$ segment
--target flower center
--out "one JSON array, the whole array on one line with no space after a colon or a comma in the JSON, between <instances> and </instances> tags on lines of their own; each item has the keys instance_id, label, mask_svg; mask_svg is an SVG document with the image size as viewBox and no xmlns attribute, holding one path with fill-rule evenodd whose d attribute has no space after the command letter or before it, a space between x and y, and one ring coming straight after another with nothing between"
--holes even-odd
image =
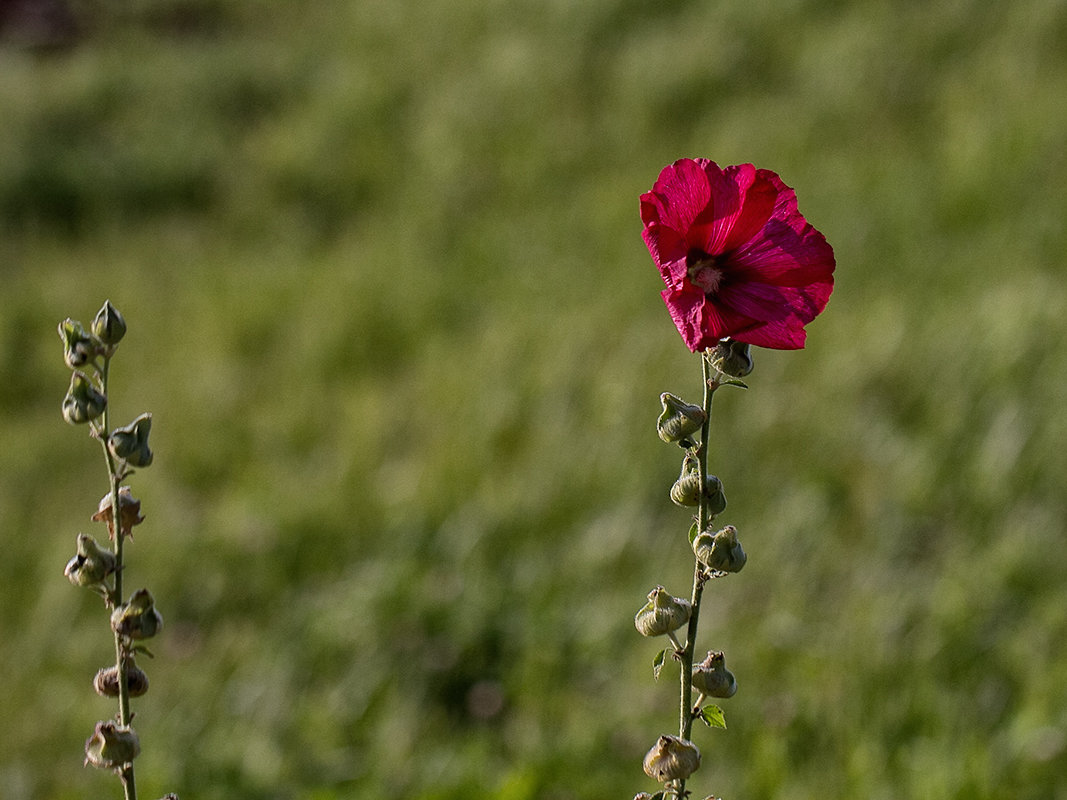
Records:
<instances>
[{"instance_id":1,"label":"flower center","mask_svg":"<svg viewBox=\"0 0 1067 800\"><path fill-rule=\"evenodd\" d=\"M695 249L687 255L687 271L690 281L709 296L715 294L719 287L723 276L723 271L717 258Z\"/></svg>"}]
</instances>

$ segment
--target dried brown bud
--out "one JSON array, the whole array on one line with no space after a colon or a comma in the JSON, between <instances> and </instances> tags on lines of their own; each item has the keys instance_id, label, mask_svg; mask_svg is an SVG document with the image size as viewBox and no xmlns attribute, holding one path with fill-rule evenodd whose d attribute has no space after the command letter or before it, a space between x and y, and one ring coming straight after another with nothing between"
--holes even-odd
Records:
<instances>
[{"instance_id":1,"label":"dried brown bud","mask_svg":"<svg viewBox=\"0 0 1067 800\"><path fill-rule=\"evenodd\" d=\"M112 665L98 671L94 678L93 685L96 692L102 696L109 697L119 697L119 674L116 666ZM148 689L149 682L146 674L130 660L125 665L128 692L130 696L135 697L144 695Z\"/></svg>"},{"instance_id":2,"label":"dried brown bud","mask_svg":"<svg viewBox=\"0 0 1067 800\"><path fill-rule=\"evenodd\" d=\"M144 517L140 513L141 501L134 499L128 486L124 486L119 489L119 505L122 536L132 539L132 527L144 521ZM97 513L92 516L92 521L102 521L107 523L110 538L114 539L114 528L112 516L111 494L109 492L100 500Z\"/></svg>"},{"instance_id":3,"label":"dried brown bud","mask_svg":"<svg viewBox=\"0 0 1067 800\"><path fill-rule=\"evenodd\" d=\"M131 763L140 751L138 736L131 728L119 725L113 721L101 721L96 724L92 735L85 743L85 764L104 769L116 769Z\"/></svg>"},{"instance_id":4,"label":"dried brown bud","mask_svg":"<svg viewBox=\"0 0 1067 800\"><path fill-rule=\"evenodd\" d=\"M701 758L699 750L691 741L670 735L662 735L646 755L643 765L646 774L662 783L686 779L699 768Z\"/></svg>"},{"instance_id":5,"label":"dried brown bud","mask_svg":"<svg viewBox=\"0 0 1067 800\"><path fill-rule=\"evenodd\" d=\"M737 683L733 674L726 668L724 653L717 651L709 651L704 661L694 666L692 670L692 686L708 697L727 698L731 697L736 693Z\"/></svg>"}]
</instances>

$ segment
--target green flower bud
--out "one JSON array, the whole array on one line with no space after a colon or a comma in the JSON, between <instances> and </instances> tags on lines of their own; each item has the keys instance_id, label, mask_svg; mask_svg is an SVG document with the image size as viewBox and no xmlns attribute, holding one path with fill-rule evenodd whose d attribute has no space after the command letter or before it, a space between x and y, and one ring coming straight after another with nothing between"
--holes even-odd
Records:
<instances>
[{"instance_id":1,"label":"green flower bud","mask_svg":"<svg viewBox=\"0 0 1067 800\"><path fill-rule=\"evenodd\" d=\"M707 351L707 356L711 365L722 374L735 378L742 378L750 374L754 366L749 344L728 339L724 339L713 348Z\"/></svg>"},{"instance_id":2,"label":"green flower bud","mask_svg":"<svg viewBox=\"0 0 1067 800\"><path fill-rule=\"evenodd\" d=\"M100 342L86 332L80 322L67 318L58 326L58 332L64 343L64 361L70 369L79 369L93 360L100 352Z\"/></svg>"},{"instance_id":3,"label":"green flower bud","mask_svg":"<svg viewBox=\"0 0 1067 800\"><path fill-rule=\"evenodd\" d=\"M146 589L140 589L131 596L129 602L116 607L111 616L111 629L121 635L133 639L146 639L155 636L162 627L163 623L162 617L154 606L154 600L150 592Z\"/></svg>"},{"instance_id":4,"label":"green flower bud","mask_svg":"<svg viewBox=\"0 0 1067 800\"><path fill-rule=\"evenodd\" d=\"M648 596L648 603L637 612L634 619L635 627L643 636L652 637L670 633L687 623L690 617L692 608L688 600L671 596L662 586L657 586Z\"/></svg>"},{"instance_id":5,"label":"green flower bud","mask_svg":"<svg viewBox=\"0 0 1067 800\"><path fill-rule=\"evenodd\" d=\"M101 721L96 724L93 734L85 743L85 764L104 769L117 769L131 763L140 751L139 739L131 727L121 726L113 721Z\"/></svg>"},{"instance_id":6,"label":"green flower bud","mask_svg":"<svg viewBox=\"0 0 1067 800\"><path fill-rule=\"evenodd\" d=\"M657 429L659 437L665 442L676 442L687 448L695 445L690 436L700 430L706 418L705 412L702 407L684 402L670 393L663 393L660 398L663 405L663 411L657 422Z\"/></svg>"},{"instance_id":7,"label":"green flower bud","mask_svg":"<svg viewBox=\"0 0 1067 800\"><path fill-rule=\"evenodd\" d=\"M140 501L132 497L130 486L122 486L119 490L119 508L121 532L124 537L132 538L132 527L144 521L144 517L140 513ZM110 492L99 500L98 511L92 517L92 521L102 521L107 523L109 534L109 538L113 539L115 534Z\"/></svg>"},{"instance_id":8,"label":"green flower bud","mask_svg":"<svg viewBox=\"0 0 1067 800\"><path fill-rule=\"evenodd\" d=\"M93 685L96 692L100 695L106 697L119 697L119 675L117 666L112 665L98 671L94 678ZM126 675L129 696L136 697L144 695L148 689L148 677L130 658L124 664Z\"/></svg>"},{"instance_id":9,"label":"green flower bud","mask_svg":"<svg viewBox=\"0 0 1067 800\"><path fill-rule=\"evenodd\" d=\"M152 417L151 413L144 413L137 418L130 425L115 429L108 438L108 447L112 455L135 467L148 467L152 462L154 456L148 446L148 437L151 429Z\"/></svg>"},{"instance_id":10,"label":"green flower bud","mask_svg":"<svg viewBox=\"0 0 1067 800\"><path fill-rule=\"evenodd\" d=\"M693 550L697 558L709 568L720 572L735 573L740 571L747 562L747 556L737 538L737 532L735 526L729 525L714 534L704 531L695 537L692 544Z\"/></svg>"},{"instance_id":11,"label":"green flower bud","mask_svg":"<svg viewBox=\"0 0 1067 800\"><path fill-rule=\"evenodd\" d=\"M100 547L93 538L81 532L77 538L77 553L67 564L64 573L75 586L100 586L108 576L114 572L116 564L115 557L113 553Z\"/></svg>"},{"instance_id":12,"label":"green flower bud","mask_svg":"<svg viewBox=\"0 0 1067 800\"><path fill-rule=\"evenodd\" d=\"M670 735L662 735L646 755L643 764L644 771L649 776L663 783L674 781L685 780L699 768L701 758L699 750L691 741Z\"/></svg>"},{"instance_id":13,"label":"green flower bud","mask_svg":"<svg viewBox=\"0 0 1067 800\"><path fill-rule=\"evenodd\" d=\"M97 314L92 324L92 332L100 341L107 345L114 346L124 337L127 329L125 321L121 314L114 307L108 299Z\"/></svg>"},{"instance_id":14,"label":"green flower bud","mask_svg":"<svg viewBox=\"0 0 1067 800\"><path fill-rule=\"evenodd\" d=\"M707 479L706 491L709 516L714 517L720 514L725 510L727 503L721 480L717 476L709 475Z\"/></svg>"},{"instance_id":15,"label":"green flower bud","mask_svg":"<svg viewBox=\"0 0 1067 800\"><path fill-rule=\"evenodd\" d=\"M83 372L75 371L72 376L71 384L62 404L62 413L64 418L68 423L76 425L86 423L99 417L105 410L107 403L106 397L94 387L90 379Z\"/></svg>"},{"instance_id":16,"label":"green flower bud","mask_svg":"<svg viewBox=\"0 0 1067 800\"><path fill-rule=\"evenodd\" d=\"M679 477L672 486L670 492L671 500L677 505L690 507L700 505L700 490L699 467L696 457L688 453L683 462ZM726 500L720 479L713 475L707 475L705 486L705 495L708 501L709 513L713 516L722 513L726 506Z\"/></svg>"},{"instance_id":17,"label":"green flower bud","mask_svg":"<svg viewBox=\"0 0 1067 800\"><path fill-rule=\"evenodd\" d=\"M692 667L692 686L706 696L720 698L730 698L736 693L737 685L734 675L726 668L724 653L716 651L709 651L704 661Z\"/></svg>"}]
</instances>

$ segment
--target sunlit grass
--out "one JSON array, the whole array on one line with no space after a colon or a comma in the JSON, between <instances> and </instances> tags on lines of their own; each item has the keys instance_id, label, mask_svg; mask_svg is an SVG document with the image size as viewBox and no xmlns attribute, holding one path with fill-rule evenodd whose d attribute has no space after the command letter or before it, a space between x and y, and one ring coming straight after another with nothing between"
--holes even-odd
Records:
<instances>
[{"instance_id":1,"label":"sunlit grass","mask_svg":"<svg viewBox=\"0 0 1067 800\"><path fill-rule=\"evenodd\" d=\"M67 379L54 326L68 314L86 321L109 296L134 330L114 374L124 420L151 409L156 464L133 477L147 517L129 553L130 582L151 586L167 622L138 712L141 794L205 798L600 798L650 789L639 760L658 734L674 728L673 680L651 683L652 646L632 631L632 616L653 584L688 586L687 515L666 500L678 458L654 433L660 391L695 396L700 374L658 300L659 280L640 240L637 200L666 162L687 155L776 169L838 252L838 289L801 353L759 353L749 392L717 395L712 458L751 561L742 574L711 588L707 645L725 649L741 690L725 705L729 730L697 732L706 760L697 789L729 797L1052 798L1067 767L1062 536L1067 521L1063 347L1067 18L1060 4L1035 0L982 12L967 4L748 3L724 9L632 3L325 3L305 9L173 0L97 21L77 49L45 56L0 49L0 236L3 444L0 664L7 679L0 777L5 799L105 796L114 778L80 768L82 741L111 707L90 692L91 675L110 657L96 605L62 578L62 566L106 485L97 448L57 413Z\"/></svg>"}]
</instances>

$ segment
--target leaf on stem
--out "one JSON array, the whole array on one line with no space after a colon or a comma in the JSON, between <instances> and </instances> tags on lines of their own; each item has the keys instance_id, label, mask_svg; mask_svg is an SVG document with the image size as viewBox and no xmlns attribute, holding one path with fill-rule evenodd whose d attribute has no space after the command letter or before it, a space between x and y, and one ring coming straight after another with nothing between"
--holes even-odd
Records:
<instances>
[{"instance_id":1,"label":"leaf on stem","mask_svg":"<svg viewBox=\"0 0 1067 800\"><path fill-rule=\"evenodd\" d=\"M658 680L661 671L666 661L667 649L663 649L657 653L653 661L653 669L654 679Z\"/></svg>"},{"instance_id":2,"label":"leaf on stem","mask_svg":"<svg viewBox=\"0 0 1067 800\"><path fill-rule=\"evenodd\" d=\"M694 521L688 533L688 538L690 545L692 545L700 531L699 530L699 523L696 521Z\"/></svg>"},{"instance_id":3,"label":"leaf on stem","mask_svg":"<svg viewBox=\"0 0 1067 800\"><path fill-rule=\"evenodd\" d=\"M715 705L703 706L696 715L696 716L709 727L726 729L726 726L724 714L721 708Z\"/></svg>"}]
</instances>

